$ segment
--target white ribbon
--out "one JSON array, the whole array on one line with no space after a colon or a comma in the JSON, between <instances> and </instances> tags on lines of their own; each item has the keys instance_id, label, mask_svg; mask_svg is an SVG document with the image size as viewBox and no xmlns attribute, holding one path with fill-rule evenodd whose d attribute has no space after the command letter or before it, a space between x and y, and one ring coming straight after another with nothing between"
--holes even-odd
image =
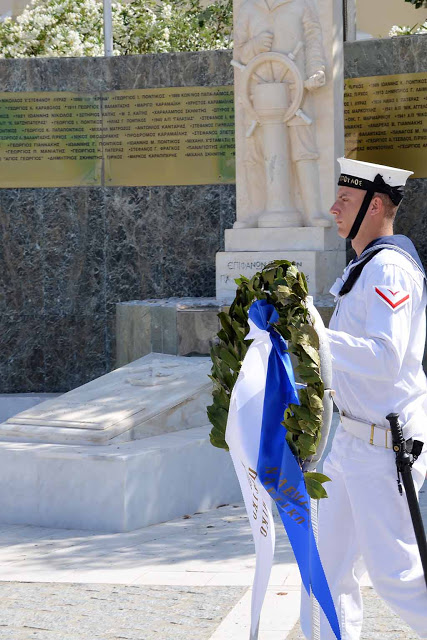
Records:
<instances>
[{"instance_id":1,"label":"white ribbon","mask_svg":"<svg viewBox=\"0 0 427 640\"><path fill-rule=\"evenodd\" d=\"M256 555L256 567L252 595L250 640L257 640L258 636L260 615L271 572L275 545L275 532L272 511L272 501L270 496L261 484L256 473L259 451L268 360L272 346L268 332L260 329L249 319L250 332L245 339L254 339L245 357L237 380L232 392L225 438L227 442L242 492L254 539Z\"/></svg>"}]
</instances>

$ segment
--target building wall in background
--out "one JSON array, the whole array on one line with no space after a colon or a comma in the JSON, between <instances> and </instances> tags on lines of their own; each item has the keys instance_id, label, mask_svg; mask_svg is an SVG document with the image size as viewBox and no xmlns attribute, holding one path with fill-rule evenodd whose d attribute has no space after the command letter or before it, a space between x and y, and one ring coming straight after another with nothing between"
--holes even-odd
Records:
<instances>
[{"instance_id":1,"label":"building wall in background","mask_svg":"<svg viewBox=\"0 0 427 640\"><path fill-rule=\"evenodd\" d=\"M0 0L0 17L12 16L16 16L20 14L28 3L27 0Z\"/></svg>"},{"instance_id":2,"label":"building wall in background","mask_svg":"<svg viewBox=\"0 0 427 640\"><path fill-rule=\"evenodd\" d=\"M357 29L362 32L367 33L376 38L383 37L387 37L390 29L394 25L408 25L412 27L414 24L424 22L427 18L427 10L423 9L416 9L409 3L402 0L357 0Z\"/></svg>"},{"instance_id":3,"label":"building wall in background","mask_svg":"<svg viewBox=\"0 0 427 640\"><path fill-rule=\"evenodd\" d=\"M423 35L416 36L405 36L380 40L376 39L356 42L346 43L344 48L345 78L354 78L423 72L426 68L427 52L427 36ZM405 193L405 197L398 211L394 230L396 234L403 234L409 236L413 241L424 265L427 270L427 211L425 203L427 202L427 178L409 179ZM387 156L385 151L383 164L387 164ZM404 168L411 170L410 166Z\"/></svg>"}]
</instances>

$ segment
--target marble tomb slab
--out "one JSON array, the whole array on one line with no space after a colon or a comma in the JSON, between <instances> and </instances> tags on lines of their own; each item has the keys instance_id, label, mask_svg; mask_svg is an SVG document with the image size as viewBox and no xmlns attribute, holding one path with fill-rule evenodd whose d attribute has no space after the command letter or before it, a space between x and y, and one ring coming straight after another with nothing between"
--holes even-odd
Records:
<instances>
[{"instance_id":1,"label":"marble tomb slab","mask_svg":"<svg viewBox=\"0 0 427 640\"><path fill-rule=\"evenodd\" d=\"M183 357L152 353L67 393L22 412L0 424L0 440L28 442L99 445L136 440L172 432L199 427L207 423L206 406L211 403L212 386L208 377L211 367L211 359L204 357Z\"/></svg>"},{"instance_id":2,"label":"marble tomb slab","mask_svg":"<svg viewBox=\"0 0 427 640\"><path fill-rule=\"evenodd\" d=\"M29 524L37 526L111 532L126 532L209 509L243 499L229 453L211 446L209 437L210 425L156 436L130 442L120 442L114 446L102 445L98 446L17 442L0 442L0 523L17 524Z\"/></svg>"}]
</instances>

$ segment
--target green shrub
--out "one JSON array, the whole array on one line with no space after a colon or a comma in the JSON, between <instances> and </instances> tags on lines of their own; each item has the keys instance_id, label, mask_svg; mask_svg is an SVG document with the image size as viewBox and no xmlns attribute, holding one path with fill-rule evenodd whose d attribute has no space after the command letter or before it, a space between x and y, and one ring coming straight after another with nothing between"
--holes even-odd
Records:
<instances>
[{"instance_id":1,"label":"green shrub","mask_svg":"<svg viewBox=\"0 0 427 640\"><path fill-rule=\"evenodd\" d=\"M112 5L113 35L113 55L122 55L227 48L231 46L232 18L232 0L217 0L207 8L202 7L199 0L171 0L159 4L152 0L132 0L128 3L117 0ZM40 57L61 57L104 56L103 31L103 3L95 0L33 0L16 19L6 18L0 25L0 58Z\"/></svg>"}]
</instances>

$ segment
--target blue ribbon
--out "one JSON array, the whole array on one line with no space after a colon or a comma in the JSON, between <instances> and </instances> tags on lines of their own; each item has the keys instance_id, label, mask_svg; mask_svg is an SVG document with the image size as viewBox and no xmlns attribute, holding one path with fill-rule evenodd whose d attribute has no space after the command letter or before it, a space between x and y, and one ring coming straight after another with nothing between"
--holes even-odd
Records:
<instances>
[{"instance_id":1,"label":"blue ribbon","mask_svg":"<svg viewBox=\"0 0 427 640\"><path fill-rule=\"evenodd\" d=\"M282 424L285 410L290 403L299 404L294 375L290 358L285 340L272 326L280 317L275 308L265 300L260 300L253 303L249 310L249 317L259 329L268 331L272 344L268 365L257 471L260 481L275 502L294 552L304 586L308 594L312 591L324 612L337 639L341 639L338 620L333 601L319 555L312 527L310 511L310 499L307 492L302 471L286 440L286 430Z\"/></svg>"}]
</instances>

